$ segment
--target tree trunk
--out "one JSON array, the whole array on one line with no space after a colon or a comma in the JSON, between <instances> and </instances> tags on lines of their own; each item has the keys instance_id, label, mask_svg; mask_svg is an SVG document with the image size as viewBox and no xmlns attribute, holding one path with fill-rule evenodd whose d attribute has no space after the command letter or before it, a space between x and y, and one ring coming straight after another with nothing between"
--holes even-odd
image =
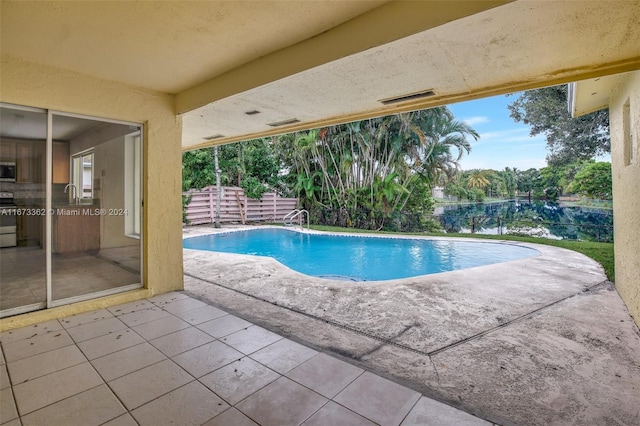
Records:
<instances>
[{"instance_id":1,"label":"tree trunk","mask_svg":"<svg viewBox=\"0 0 640 426\"><path fill-rule=\"evenodd\" d=\"M222 194L221 193L222 188L221 187L221 180L220 178L221 174L221 170L219 169L218 154L218 146L214 146L214 163L216 175L216 200L215 221L215 225L214 223L215 228L220 228L220 220L221 198Z\"/></svg>"}]
</instances>

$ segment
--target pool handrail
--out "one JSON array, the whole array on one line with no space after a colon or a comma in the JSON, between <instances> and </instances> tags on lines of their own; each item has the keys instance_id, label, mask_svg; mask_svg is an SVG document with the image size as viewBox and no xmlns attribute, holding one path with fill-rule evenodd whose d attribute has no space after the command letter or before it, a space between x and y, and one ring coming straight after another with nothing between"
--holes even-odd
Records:
<instances>
[{"instance_id":1,"label":"pool handrail","mask_svg":"<svg viewBox=\"0 0 640 426\"><path fill-rule=\"evenodd\" d=\"M304 229L303 222L303 217L306 213L307 225L307 229L310 229L310 225L309 214L307 210L294 209L283 217L283 226L292 226L294 219L298 218L300 227Z\"/></svg>"}]
</instances>

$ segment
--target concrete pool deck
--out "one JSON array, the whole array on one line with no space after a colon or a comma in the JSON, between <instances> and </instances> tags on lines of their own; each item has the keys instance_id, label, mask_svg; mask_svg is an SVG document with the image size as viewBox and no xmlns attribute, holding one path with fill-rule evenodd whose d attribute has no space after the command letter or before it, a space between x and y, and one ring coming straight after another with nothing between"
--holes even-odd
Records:
<instances>
[{"instance_id":1,"label":"concrete pool deck","mask_svg":"<svg viewBox=\"0 0 640 426\"><path fill-rule=\"evenodd\" d=\"M579 253L549 246L515 243L537 249L541 254L531 258L446 273L393 281L349 283L309 277L292 271L272 259L184 249L185 290L192 295L224 308L257 324L316 349L331 352L354 364L408 386L424 394L498 424L640 424L640 334L612 284L608 282L600 265ZM186 227L184 237L218 232L213 227Z\"/></svg>"}]
</instances>

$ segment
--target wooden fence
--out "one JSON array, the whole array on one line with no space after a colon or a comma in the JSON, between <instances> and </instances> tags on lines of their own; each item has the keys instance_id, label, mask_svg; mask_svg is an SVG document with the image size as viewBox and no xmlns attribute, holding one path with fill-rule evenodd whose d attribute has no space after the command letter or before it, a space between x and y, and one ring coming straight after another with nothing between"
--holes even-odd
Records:
<instances>
[{"instance_id":1,"label":"wooden fence","mask_svg":"<svg viewBox=\"0 0 640 426\"><path fill-rule=\"evenodd\" d=\"M282 221L283 217L297 206L298 198L283 198L274 193L265 193L260 200L251 199L245 196L243 189L238 187L222 187L220 222L277 222ZM198 190L191 190L182 194L192 198L185 208L187 223L194 225L215 222L216 198L217 193L215 185Z\"/></svg>"}]
</instances>

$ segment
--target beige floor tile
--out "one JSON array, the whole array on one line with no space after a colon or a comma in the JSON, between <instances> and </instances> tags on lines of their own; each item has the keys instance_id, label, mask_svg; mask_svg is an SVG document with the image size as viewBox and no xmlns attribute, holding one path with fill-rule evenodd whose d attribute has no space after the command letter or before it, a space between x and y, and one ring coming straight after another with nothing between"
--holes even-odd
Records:
<instances>
[{"instance_id":1,"label":"beige floor tile","mask_svg":"<svg viewBox=\"0 0 640 426\"><path fill-rule=\"evenodd\" d=\"M147 342L139 344L90 361L104 380L108 382L166 359L163 354Z\"/></svg>"},{"instance_id":2,"label":"beige floor tile","mask_svg":"<svg viewBox=\"0 0 640 426\"><path fill-rule=\"evenodd\" d=\"M110 386L119 398L129 410L134 409L194 380L193 377L170 360L165 360L119 378L109 383Z\"/></svg>"},{"instance_id":3,"label":"beige floor tile","mask_svg":"<svg viewBox=\"0 0 640 426\"><path fill-rule=\"evenodd\" d=\"M197 347L214 340L215 339L202 331L194 327L191 327L148 341L153 345L166 355L166 356L171 357Z\"/></svg>"},{"instance_id":4,"label":"beige floor tile","mask_svg":"<svg viewBox=\"0 0 640 426\"><path fill-rule=\"evenodd\" d=\"M8 363L24 358L47 352L52 350L67 346L72 345L73 341L66 331L61 329L49 333L41 334L25 339L5 344L3 346L5 357Z\"/></svg>"},{"instance_id":5,"label":"beige floor tile","mask_svg":"<svg viewBox=\"0 0 640 426\"><path fill-rule=\"evenodd\" d=\"M157 306L163 306L169 303L190 297L185 294L176 292L169 292L171 293L166 293L146 299Z\"/></svg>"},{"instance_id":6,"label":"beige floor tile","mask_svg":"<svg viewBox=\"0 0 640 426\"><path fill-rule=\"evenodd\" d=\"M107 308L109 312L116 316L123 315L141 310L152 308L155 306L146 300L140 300L136 301L127 303L108 308Z\"/></svg>"},{"instance_id":7,"label":"beige floor tile","mask_svg":"<svg viewBox=\"0 0 640 426\"><path fill-rule=\"evenodd\" d=\"M206 306L182 312L175 313L175 315L183 319L193 325L202 323L227 315L227 312L219 309L212 306Z\"/></svg>"},{"instance_id":8,"label":"beige floor tile","mask_svg":"<svg viewBox=\"0 0 640 426\"><path fill-rule=\"evenodd\" d=\"M202 426L258 426L258 425L239 411L232 407L222 413L204 424Z\"/></svg>"},{"instance_id":9,"label":"beige floor tile","mask_svg":"<svg viewBox=\"0 0 640 426\"><path fill-rule=\"evenodd\" d=\"M240 330L250 327L251 323L242 319L232 315L226 315L197 325L198 328L217 338L223 337Z\"/></svg>"},{"instance_id":10,"label":"beige floor tile","mask_svg":"<svg viewBox=\"0 0 640 426\"><path fill-rule=\"evenodd\" d=\"M119 319L130 327L132 327L146 323L163 318L171 316L171 314L165 311L158 307L151 307L151 308L139 310L131 313L125 314L118 316Z\"/></svg>"},{"instance_id":11,"label":"beige floor tile","mask_svg":"<svg viewBox=\"0 0 640 426\"><path fill-rule=\"evenodd\" d=\"M138 426L138 424L133 418L130 414L127 413L112 420L108 422L103 424L103 426Z\"/></svg>"},{"instance_id":12,"label":"beige floor tile","mask_svg":"<svg viewBox=\"0 0 640 426\"><path fill-rule=\"evenodd\" d=\"M213 341L178 355L172 358L179 365L192 375L197 378L214 371L230 363L241 359L244 355L238 351L223 343L218 341Z\"/></svg>"},{"instance_id":13,"label":"beige floor tile","mask_svg":"<svg viewBox=\"0 0 640 426\"><path fill-rule=\"evenodd\" d=\"M113 317L112 317L82 325L76 327L68 328L67 331L72 338L77 342L79 342L87 340L125 329L127 326L117 318Z\"/></svg>"},{"instance_id":14,"label":"beige floor tile","mask_svg":"<svg viewBox=\"0 0 640 426\"><path fill-rule=\"evenodd\" d=\"M6 359L5 361L4 353L1 347L0 348L0 365L2 365L6 364Z\"/></svg>"},{"instance_id":15,"label":"beige floor tile","mask_svg":"<svg viewBox=\"0 0 640 426\"><path fill-rule=\"evenodd\" d=\"M2 426L22 426L22 423L21 423L19 418L15 418L15 419L8 421L10 422L2 423Z\"/></svg>"},{"instance_id":16,"label":"beige floor tile","mask_svg":"<svg viewBox=\"0 0 640 426\"><path fill-rule=\"evenodd\" d=\"M204 306L208 306L207 304L198 300L190 298L185 298L165 304L162 308L167 311L175 315L179 313L187 312L187 311L204 307Z\"/></svg>"},{"instance_id":17,"label":"beige floor tile","mask_svg":"<svg viewBox=\"0 0 640 426\"><path fill-rule=\"evenodd\" d=\"M11 387L11 382L9 378L9 376L6 365L2 364L1 366L0 364L0 390Z\"/></svg>"},{"instance_id":18,"label":"beige floor tile","mask_svg":"<svg viewBox=\"0 0 640 426\"><path fill-rule=\"evenodd\" d=\"M194 381L154 400L134 410L132 414L139 424L154 426L164 424L174 424L184 426L199 426L227 409L230 406L199 382Z\"/></svg>"},{"instance_id":19,"label":"beige floor tile","mask_svg":"<svg viewBox=\"0 0 640 426\"><path fill-rule=\"evenodd\" d=\"M14 385L29 381L34 379L87 361L86 357L82 353L75 345L72 345L57 349L27 358L23 358L7 365Z\"/></svg>"},{"instance_id":20,"label":"beige floor tile","mask_svg":"<svg viewBox=\"0 0 640 426\"><path fill-rule=\"evenodd\" d=\"M107 386L103 384L33 412L21 418L24 426L57 425L100 425L123 414L126 410Z\"/></svg>"},{"instance_id":21,"label":"beige floor tile","mask_svg":"<svg viewBox=\"0 0 640 426\"><path fill-rule=\"evenodd\" d=\"M222 338L220 340L245 354L250 354L282 339L282 337L263 328L254 325Z\"/></svg>"},{"instance_id":22,"label":"beige floor tile","mask_svg":"<svg viewBox=\"0 0 640 426\"><path fill-rule=\"evenodd\" d=\"M62 327L57 320L52 320L46 322L11 330L0 332L0 341L3 345L45 334L50 332L62 330Z\"/></svg>"},{"instance_id":23,"label":"beige floor tile","mask_svg":"<svg viewBox=\"0 0 640 426\"><path fill-rule=\"evenodd\" d=\"M265 365L281 374L285 374L302 363L315 356L318 352L305 346L299 344L288 339L282 339L258 351L251 354L251 358Z\"/></svg>"},{"instance_id":24,"label":"beige floor tile","mask_svg":"<svg viewBox=\"0 0 640 426\"><path fill-rule=\"evenodd\" d=\"M421 395L417 392L375 375L369 372L365 372L335 397L334 401L383 426L388 425L398 425L419 399Z\"/></svg>"},{"instance_id":25,"label":"beige floor tile","mask_svg":"<svg viewBox=\"0 0 640 426\"><path fill-rule=\"evenodd\" d=\"M93 311L79 314L67 317L60 319L60 322L64 328L70 328L92 323L98 321L114 317L107 309L102 309Z\"/></svg>"},{"instance_id":26,"label":"beige floor tile","mask_svg":"<svg viewBox=\"0 0 640 426\"><path fill-rule=\"evenodd\" d=\"M121 331L92 339L83 342L79 342L78 346L89 360L91 360L144 342L142 338L130 329L126 329Z\"/></svg>"},{"instance_id":27,"label":"beige floor tile","mask_svg":"<svg viewBox=\"0 0 640 426\"><path fill-rule=\"evenodd\" d=\"M409 413L405 420L400 424L403 426L491 426L491 423L450 406L426 397L422 397Z\"/></svg>"},{"instance_id":28,"label":"beige floor tile","mask_svg":"<svg viewBox=\"0 0 640 426\"><path fill-rule=\"evenodd\" d=\"M328 398L332 398L364 372L363 370L337 359L321 353L290 371L286 376L303 385Z\"/></svg>"},{"instance_id":29,"label":"beige floor tile","mask_svg":"<svg viewBox=\"0 0 640 426\"><path fill-rule=\"evenodd\" d=\"M375 423L374 423L336 403L330 401L306 421L303 424L303 426L315 426L338 425L361 426L375 426Z\"/></svg>"},{"instance_id":30,"label":"beige floor tile","mask_svg":"<svg viewBox=\"0 0 640 426\"><path fill-rule=\"evenodd\" d=\"M133 330L147 340L154 339L171 333L177 331L190 327L190 324L183 320L172 315L133 327L132 328Z\"/></svg>"},{"instance_id":31,"label":"beige floor tile","mask_svg":"<svg viewBox=\"0 0 640 426\"><path fill-rule=\"evenodd\" d=\"M4 423L14 419L18 418L18 413L17 409L11 388L7 388L0 391L0 423L4 424Z\"/></svg>"},{"instance_id":32,"label":"beige floor tile","mask_svg":"<svg viewBox=\"0 0 640 426\"><path fill-rule=\"evenodd\" d=\"M103 381L90 364L88 362L55 372L15 386L13 388L18 409L21 415L27 414L43 407L100 385Z\"/></svg>"},{"instance_id":33,"label":"beige floor tile","mask_svg":"<svg viewBox=\"0 0 640 426\"><path fill-rule=\"evenodd\" d=\"M255 421L263 426L299 425L329 401L322 396L300 385L285 377L282 377L239 403L236 408Z\"/></svg>"},{"instance_id":34,"label":"beige floor tile","mask_svg":"<svg viewBox=\"0 0 640 426\"><path fill-rule=\"evenodd\" d=\"M239 361L234 362L211 373L201 378L200 381L230 404L234 405L243 399L280 377L280 375L246 356Z\"/></svg>"}]
</instances>

